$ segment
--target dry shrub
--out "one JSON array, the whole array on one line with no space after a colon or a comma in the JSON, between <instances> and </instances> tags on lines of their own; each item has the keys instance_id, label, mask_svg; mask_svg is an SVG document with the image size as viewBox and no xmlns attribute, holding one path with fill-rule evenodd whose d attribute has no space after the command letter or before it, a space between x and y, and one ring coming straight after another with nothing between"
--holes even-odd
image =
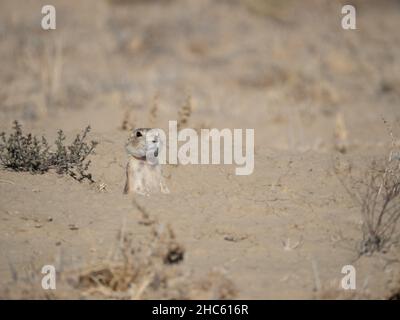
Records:
<instances>
[{"instance_id":1,"label":"dry shrub","mask_svg":"<svg viewBox=\"0 0 400 320\"><path fill-rule=\"evenodd\" d=\"M66 174L79 181L86 179L93 183L92 175L88 171L91 161L86 159L93 153L98 142L92 140L89 144L85 141L90 130L90 126L86 127L81 134L77 135L73 142L69 145L64 144L66 138L62 130L58 130L58 135L53 148L48 143L45 137L38 138L31 134L23 134L22 127L17 121L14 121L13 132L8 137L4 132L0 133L0 165L6 169L20 172L43 173L53 169L59 174Z\"/></svg>"},{"instance_id":2,"label":"dry shrub","mask_svg":"<svg viewBox=\"0 0 400 320\"><path fill-rule=\"evenodd\" d=\"M384 159L377 159L372 162L368 169L360 179L355 179L349 171L350 186L339 176L341 182L353 199L357 202L360 207L362 222L362 231L363 237L359 249L359 255L369 255L378 251L385 252L392 246L398 243L400 235L398 228L398 222L400 219L400 152L396 146L392 131L390 129L390 134L392 138L392 146L388 157Z\"/></svg>"},{"instance_id":3,"label":"dry shrub","mask_svg":"<svg viewBox=\"0 0 400 320\"><path fill-rule=\"evenodd\" d=\"M380 251L397 242L397 223L400 218L400 169L398 159L396 165L390 158L384 167L380 167L375 163L373 163L367 182L366 190L361 205L363 220L363 239L361 245L361 254L368 253L372 253L375 251Z\"/></svg>"}]
</instances>

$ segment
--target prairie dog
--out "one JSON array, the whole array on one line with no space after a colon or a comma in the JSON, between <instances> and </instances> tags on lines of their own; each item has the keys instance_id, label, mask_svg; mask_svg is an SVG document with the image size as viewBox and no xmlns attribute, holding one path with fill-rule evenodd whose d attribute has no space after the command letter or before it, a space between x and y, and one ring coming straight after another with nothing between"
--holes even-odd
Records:
<instances>
[{"instance_id":1,"label":"prairie dog","mask_svg":"<svg viewBox=\"0 0 400 320\"><path fill-rule=\"evenodd\" d=\"M158 131L156 129L144 128L140 128L132 131L125 145L125 147L128 157L128 162L126 168L126 181L124 191L125 194L134 194L149 195L152 193L170 193L163 178L161 166L158 158L162 145Z\"/></svg>"}]
</instances>

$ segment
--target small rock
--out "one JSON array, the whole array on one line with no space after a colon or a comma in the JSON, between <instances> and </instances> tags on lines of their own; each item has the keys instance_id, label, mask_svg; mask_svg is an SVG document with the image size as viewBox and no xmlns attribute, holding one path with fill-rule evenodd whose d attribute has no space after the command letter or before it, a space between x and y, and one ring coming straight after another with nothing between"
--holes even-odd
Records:
<instances>
[{"instance_id":1,"label":"small rock","mask_svg":"<svg viewBox=\"0 0 400 320\"><path fill-rule=\"evenodd\" d=\"M247 236L241 236L229 235L225 235L224 238L224 240L233 242L237 242L243 240L247 238Z\"/></svg>"},{"instance_id":2,"label":"small rock","mask_svg":"<svg viewBox=\"0 0 400 320\"><path fill-rule=\"evenodd\" d=\"M79 228L74 224L69 224L69 226L68 226L70 230L79 230Z\"/></svg>"}]
</instances>

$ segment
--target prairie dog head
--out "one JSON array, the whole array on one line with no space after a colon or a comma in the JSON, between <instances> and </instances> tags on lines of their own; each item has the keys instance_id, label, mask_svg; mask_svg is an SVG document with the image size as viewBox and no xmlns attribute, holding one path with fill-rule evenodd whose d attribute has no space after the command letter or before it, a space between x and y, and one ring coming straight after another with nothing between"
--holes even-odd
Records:
<instances>
[{"instance_id":1,"label":"prairie dog head","mask_svg":"<svg viewBox=\"0 0 400 320\"><path fill-rule=\"evenodd\" d=\"M160 151L161 147L161 141L160 136L158 130L154 129L146 128L139 128L132 131L125 145L126 151L129 155L141 160L145 160L153 164L157 164Z\"/></svg>"}]
</instances>

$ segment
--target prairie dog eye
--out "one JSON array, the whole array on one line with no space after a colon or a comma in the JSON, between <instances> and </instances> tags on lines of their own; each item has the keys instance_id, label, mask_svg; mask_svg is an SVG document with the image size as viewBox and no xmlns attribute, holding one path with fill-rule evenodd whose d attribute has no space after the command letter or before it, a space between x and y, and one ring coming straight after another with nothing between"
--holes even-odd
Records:
<instances>
[{"instance_id":1,"label":"prairie dog eye","mask_svg":"<svg viewBox=\"0 0 400 320\"><path fill-rule=\"evenodd\" d=\"M142 135L143 134L139 131L136 132L136 137L141 137Z\"/></svg>"}]
</instances>

